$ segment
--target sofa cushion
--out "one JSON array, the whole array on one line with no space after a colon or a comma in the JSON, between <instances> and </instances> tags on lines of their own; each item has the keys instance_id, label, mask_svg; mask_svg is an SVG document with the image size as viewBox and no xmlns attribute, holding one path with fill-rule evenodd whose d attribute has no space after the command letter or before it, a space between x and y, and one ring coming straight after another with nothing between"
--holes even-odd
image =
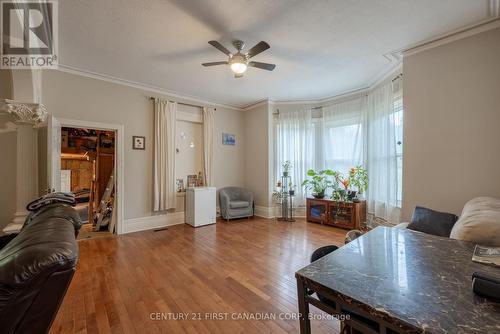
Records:
<instances>
[{"instance_id":1,"label":"sofa cushion","mask_svg":"<svg viewBox=\"0 0 500 334\"><path fill-rule=\"evenodd\" d=\"M482 245L500 247L500 199L488 197L477 197L466 203L459 219L454 226L451 232L450 238L461 240L471 241Z\"/></svg>"},{"instance_id":2,"label":"sofa cushion","mask_svg":"<svg viewBox=\"0 0 500 334\"><path fill-rule=\"evenodd\" d=\"M230 202L230 208L234 209L241 208L245 208L249 206L250 205L249 202L245 201L239 201L235 200Z\"/></svg>"},{"instance_id":3,"label":"sofa cushion","mask_svg":"<svg viewBox=\"0 0 500 334\"><path fill-rule=\"evenodd\" d=\"M440 212L424 207L416 206L413 215L412 220L407 227L409 229L422 232L433 235L445 237L449 237L452 229L454 225L458 218L455 214Z\"/></svg>"}]
</instances>

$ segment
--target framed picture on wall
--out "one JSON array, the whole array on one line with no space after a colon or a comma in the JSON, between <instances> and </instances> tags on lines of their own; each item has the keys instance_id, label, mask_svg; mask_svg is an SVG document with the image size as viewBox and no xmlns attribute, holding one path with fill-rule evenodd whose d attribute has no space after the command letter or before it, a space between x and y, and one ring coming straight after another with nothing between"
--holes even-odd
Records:
<instances>
[{"instance_id":1,"label":"framed picture on wall","mask_svg":"<svg viewBox=\"0 0 500 334\"><path fill-rule=\"evenodd\" d=\"M145 150L145 137L143 136L133 136L133 149L136 150Z\"/></svg>"},{"instance_id":2,"label":"framed picture on wall","mask_svg":"<svg viewBox=\"0 0 500 334\"><path fill-rule=\"evenodd\" d=\"M235 136L234 134L222 133L222 144L225 145L230 145L234 146L236 142Z\"/></svg>"}]
</instances>

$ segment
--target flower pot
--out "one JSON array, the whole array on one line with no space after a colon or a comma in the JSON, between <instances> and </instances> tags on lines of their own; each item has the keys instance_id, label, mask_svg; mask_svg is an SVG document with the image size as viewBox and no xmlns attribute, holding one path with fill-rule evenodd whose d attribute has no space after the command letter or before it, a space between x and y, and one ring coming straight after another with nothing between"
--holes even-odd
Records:
<instances>
[{"instance_id":1,"label":"flower pot","mask_svg":"<svg viewBox=\"0 0 500 334\"><path fill-rule=\"evenodd\" d=\"M325 193L324 192L322 193L317 193L319 194L314 193L312 194L314 198L321 199L323 199L325 197Z\"/></svg>"},{"instance_id":2,"label":"flower pot","mask_svg":"<svg viewBox=\"0 0 500 334\"><path fill-rule=\"evenodd\" d=\"M356 198L357 192L355 191L351 191L351 190L347 192L347 199L348 201L352 201Z\"/></svg>"},{"instance_id":3,"label":"flower pot","mask_svg":"<svg viewBox=\"0 0 500 334\"><path fill-rule=\"evenodd\" d=\"M283 177L288 177L289 176L289 172L283 172Z\"/></svg>"},{"instance_id":4,"label":"flower pot","mask_svg":"<svg viewBox=\"0 0 500 334\"><path fill-rule=\"evenodd\" d=\"M290 196L294 196L295 192L294 190L289 190L289 194Z\"/></svg>"}]
</instances>

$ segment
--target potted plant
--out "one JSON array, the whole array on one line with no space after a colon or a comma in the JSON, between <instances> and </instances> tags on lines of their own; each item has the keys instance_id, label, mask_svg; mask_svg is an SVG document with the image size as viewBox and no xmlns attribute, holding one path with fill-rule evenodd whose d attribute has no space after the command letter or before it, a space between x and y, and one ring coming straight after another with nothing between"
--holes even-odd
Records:
<instances>
[{"instance_id":1,"label":"potted plant","mask_svg":"<svg viewBox=\"0 0 500 334\"><path fill-rule=\"evenodd\" d=\"M274 200L278 203L280 203L284 196L284 192L283 192L282 188L278 188L277 190L274 190L272 196Z\"/></svg>"},{"instance_id":2,"label":"potted plant","mask_svg":"<svg viewBox=\"0 0 500 334\"><path fill-rule=\"evenodd\" d=\"M325 197L326 190L330 188L335 188L337 185L337 181L338 173L330 169L324 170L317 172L311 169L307 171L308 178L301 184L307 190L312 190L313 197L321 199Z\"/></svg>"},{"instance_id":3,"label":"potted plant","mask_svg":"<svg viewBox=\"0 0 500 334\"><path fill-rule=\"evenodd\" d=\"M292 166L291 162L287 160L287 161L284 162L282 166L283 171L283 175L284 177L288 177Z\"/></svg>"},{"instance_id":4,"label":"potted plant","mask_svg":"<svg viewBox=\"0 0 500 334\"><path fill-rule=\"evenodd\" d=\"M350 172L349 173L349 183L357 188L357 194L355 199L359 200L360 196L367 190L368 184L368 177L366 169L363 166L359 165L358 166L351 168Z\"/></svg>"}]
</instances>

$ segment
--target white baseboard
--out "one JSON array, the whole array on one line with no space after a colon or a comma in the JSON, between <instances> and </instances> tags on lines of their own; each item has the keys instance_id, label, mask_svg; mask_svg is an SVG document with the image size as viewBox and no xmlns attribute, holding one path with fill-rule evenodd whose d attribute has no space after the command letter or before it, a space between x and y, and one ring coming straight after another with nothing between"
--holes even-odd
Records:
<instances>
[{"instance_id":1,"label":"white baseboard","mask_svg":"<svg viewBox=\"0 0 500 334\"><path fill-rule=\"evenodd\" d=\"M254 215L256 216L268 219L274 218L275 217L274 213L274 209L273 207L257 206L258 205L255 206Z\"/></svg>"},{"instance_id":2,"label":"white baseboard","mask_svg":"<svg viewBox=\"0 0 500 334\"><path fill-rule=\"evenodd\" d=\"M255 216L262 217L267 219L271 219L280 216L280 211L279 207L271 207L259 206L255 206ZM299 208L294 208L294 218L305 218L306 216L306 209L305 207L301 207Z\"/></svg>"},{"instance_id":3,"label":"white baseboard","mask_svg":"<svg viewBox=\"0 0 500 334\"><path fill-rule=\"evenodd\" d=\"M175 212L166 214L151 216L129 219L125 219L123 226L123 234L129 233L147 230L165 227L179 224L183 224L185 221L185 217L184 212Z\"/></svg>"}]
</instances>

